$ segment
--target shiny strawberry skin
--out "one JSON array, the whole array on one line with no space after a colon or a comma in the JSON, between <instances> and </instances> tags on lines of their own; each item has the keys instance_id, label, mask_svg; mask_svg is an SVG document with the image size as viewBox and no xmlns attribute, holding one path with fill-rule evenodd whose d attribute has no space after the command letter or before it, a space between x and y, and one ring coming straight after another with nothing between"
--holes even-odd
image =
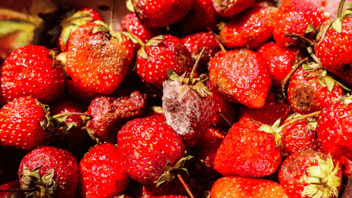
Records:
<instances>
[{"instance_id":1,"label":"shiny strawberry skin","mask_svg":"<svg viewBox=\"0 0 352 198\"><path fill-rule=\"evenodd\" d=\"M42 107L37 104L37 100L30 97L20 97L10 102L3 106L0 110L0 144L4 147L14 148L26 150L32 150L38 146L44 143L47 137L48 133L45 128L40 123L45 120L46 111Z\"/></svg>"},{"instance_id":2,"label":"shiny strawberry skin","mask_svg":"<svg viewBox=\"0 0 352 198\"><path fill-rule=\"evenodd\" d=\"M64 92L66 81L64 70L58 67L59 66L54 57L54 52L52 52L44 46L34 45L29 45L17 49L10 54L5 60L2 66L1 73L1 90L3 103L8 102L16 98L26 96L31 96L37 99L41 102L46 103L52 102L58 99Z\"/></svg>"},{"instance_id":3,"label":"shiny strawberry skin","mask_svg":"<svg viewBox=\"0 0 352 198\"><path fill-rule=\"evenodd\" d=\"M134 7L136 13L141 21L145 24L150 27L156 28L165 27L174 23L182 19L190 10L192 8L193 2L192 0L185 0L181 1L173 0L132 0Z\"/></svg>"},{"instance_id":4,"label":"shiny strawberry skin","mask_svg":"<svg viewBox=\"0 0 352 198\"><path fill-rule=\"evenodd\" d=\"M123 34L122 33L120 38L115 37L106 32L100 32L92 33L93 27L102 27L104 26L93 23L88 23L81 26L71 34L69 41L65 68L67 73L72 80L68 80L68 89L72 96L78 100L86 102L90 102L97 94L111 94L117 89L129 70L135 54L134 45L128 37Z\"/></svg>"},{"instance_id":5,"label":"shiny strawberry skin","mask_svg":"<svg viewBox=\"0 0 352 198\"><path fill-rule=\"evenodd\" d=\"M245 10L251 6L252 6L255 1L256 0L239 0L235 1L221 0L211 0L213 1L213 5L217 13L222 16L226 17L230 17L235 15Z\"/></svg>"},{"instance_id":6,"label":"shiny strawberry skin","mask_svg":"<svg viewBox=\"0 0 352 198\"><path fill-rule=\"evenodd\" d=\"M184 156L185 147L181 139L171 127L165 123L152 118L137 118L124 125L118 133L117 142L119 155L124 168L131 178L143 184L150 185L154 183L166 170L166 164L172 166Z\"/></svg>"},{"instance_id":7,"label":"shiny strawberry skin","mask_svg":"<svg viewBox=\"0 0 352 198\"><path fill-rule=\"evenodd\" d=\"M269 69L270 72L272 77L272 85L278 87L280 87L282 82L292 69L293 67L291 61L296 61L296 50L290 48L286 48L279 45L273 42L271 42L263 45L259 48L258 48L257 52L258 56L260 56Z\"/></svg>"},{"instance_id":8,"label":"shiny strawberry skin","mask_svg":"<svg viewBox=\"0 0 352 198\"><path fill-rule=\"evenodd\" d=\"M215 181L211 188L210 194L210 198L222 198L226 197L226 198L249 197L272 198L273 197L288 198L287 194L284 191L283 187L278 183L269 180L239 177L222 177Z\"/></svg>"},{"instance_id":9,"label":"shiny strawberry skin","mask_svg":"<svg viewBox=\"0 0 352 198\"><path fill-rule=\"evenodd\" d=\"M281 163L282 157L281 147L276 143L274 135L264 132L258 130L262 124L258 122L247 119L248 120L241 120L233 125L228 132L217 151L214 163L214 168L224 176L258 177L268 176L275 172Z\"/></svg>"},{"instance_id":10,"label":"shiny strawberry skin","mask_svg":"<svg viewBox=\"0 0 352 198\"><path fill-rule=\"evenodd\" d=\"M139 54L137 55L136 66L136 70L138 74L142 81L151 86L160 90L162 89L162 84L165 80L169 79L166 71L169 67L179 75L181 75L186 72L190 71L193 63L191 55L181 40L175 36L169 35L165 35L162 42L155 46L146 46L145 51L149 59L147 59Z\"/></svg>"},{"instance_id":11,"label":"shiny strawberry skin","mask_svg":"<svg viewBox=\"0 0 352 198\"><path fill-rule=\"evenodd\" d=\"M319 78L322 74L320 70L316 71L305 71L300 67L292 76L289 82L287 92L287 98L293 112L295 112L303 114L307 114L316 111L322 110L326 106L332 103L337 99L341 98L345 94L343 89L339 84L335 84L333 89L330 92L327 87L323 87L319 81ZM314 76L306 76L309 74Z\"/></svg>"},{"instance_id":12,"label":"shiny strawberry skin","mask_svg":"<svg viewBox=\"0 0 352 198\"><path fill-rule=\"evenodd\" d=\"M220 38L222 43L229 49L249 47L251 49L256 49L270 39L272 35L274 20L277 14L277 8L269 4L265 4L260 2L261 3L256 3L251 7L244 13L226 23L222 28L220 32Z\"/></svg>"},{"instance_id":13,"label":"shiny strawberry skin","mask_svg":"<svg viewBox=\"0 0 352 198\"><path fill-rule=\"evenodd\" d=\"M19 180L14 180L16 181L13 181L0 185L0 191L3 190L9 190L16 189L20 189L20 185ZM14 198L12 197L19 198L24 198L24 194L20 194L19 192L0 192L0 197L5 198Z\"/></svg>"},{"instance_id":14,"label":"shiny strawberry skin","mask_svg":"<svg viewBox=\"0 0 352 198\"><path fill-rule=\"evenodd\" d=\"M118 149L115 145L108 143L103 143L96 146L89 150L81 160L79 164L80 176L80 183L81 197L88 198L108 197L112 197L116 195L122 194L130 183L130 178L127 173L123 169L119 155ZM106 185L111 184L113 185Z\"/></svg>"},{"instance_id":15,"label":"shiny strawberry skin","mask_svg":"<svg viewBox=\"0 0 352 198\"><path fill-rule=\"evenodd\" d=\"M244 49L242 50L236 50L218 53L214 58L210 59L209 64L209 79L213 87L213 91L217 92L226 99L232 102L238 102L252 108L259 108L264 106L267 95L271 85L271 77L268 69L254 51Z\"/></svg>"},{"instance_id":16,"label":"shiny strawberry skin","mask_svg":"<svg viewBox=\"0 0 352 198\"><path fill-rule=\"evenodd\" d=\"M49 146L43 146L45 147L40 147L33 150L24 156L20 164L18 172L19 177L21 185L23 185L23 182L21 178L25 165L31 171L39 166L40 166L39 171L41 177L47 174L49 170L53 169L54 173L53 180L57 183L57 188L55 192L55 196L59 198L73 198L77 189L79 173L78 164L76 157L71 153L65 150L64 150Z\"/></svg>"}]
</instances>

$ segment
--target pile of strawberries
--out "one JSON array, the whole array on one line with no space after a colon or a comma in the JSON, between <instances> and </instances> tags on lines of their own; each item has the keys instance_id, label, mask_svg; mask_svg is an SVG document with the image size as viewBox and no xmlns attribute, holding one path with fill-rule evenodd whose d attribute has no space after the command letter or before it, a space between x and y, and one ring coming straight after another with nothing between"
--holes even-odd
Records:
<instances>
[{"instance_id":1,"label":"pile of strawberries","mask_svg":"<svg viewBox=\"0 0 352 198\"><path fill-rule=\"evenodd\" d=\"M187 198L283 197L346 198L352 196L352 126L352 48L352 3L320 0L283 0L279 6L273 0L128 0L126 5L130 11L121 22L119 30L114 30L114 24L107 24L98 12L90 8L79 8L60 16L60 31L53 44L21 46L9 53L1 63L0 78L0 197L65 198L128 198Z\"/></svg>"}]
</instances>

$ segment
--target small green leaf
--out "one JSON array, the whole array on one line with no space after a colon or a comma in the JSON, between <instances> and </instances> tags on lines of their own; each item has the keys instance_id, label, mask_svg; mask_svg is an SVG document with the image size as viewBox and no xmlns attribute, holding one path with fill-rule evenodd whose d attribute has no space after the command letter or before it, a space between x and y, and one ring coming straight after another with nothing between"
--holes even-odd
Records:
<instances>
[{"instance_id":1,"label":"small green leaf","mask_svg":"<svg viewBox=\"0 0 352 198\"><path fill-rule=\"evenodd\" d=\"M134 12L135 12L134 6L133 5L132 0L127 0L126 2L126 6L129 11Z\"/></svg>"},{"instance_id":2,"label":"small green leaf","mask_svg":"<svg viewBox=\"0 0 352 198\"><path fill-rule=\"evenodd\" d=\"M318 81L322 87L326 87L327 86L323 80L322 79L318 79Z\"/></svg>"},{"instance_id":3,"label":"small green leaf","mask_svg":"<svg viewBox=\"0 0 352 198\"><path fill-rule=\"evenodd\" d=\"M334 29L339 33L343 32L342 31L342 23L340 18L336 19L332 24L332 28Z\"/></svg>"},{"instance_id":4,"label":"small green leaf","mask_svg":"<svg viewBox=\"0 0 352 198\"><path fill-rule=\"evenodd\" d=\"M217 24L217 26L219 30L223 29L226 24L225 22L221 22Z\"/></svg>"},{"instance_id":5,"label":"small green leaf","mask_svg":"<svg viewBox=\"0 0 352 198\"><path fill-rule=\"evenodd\" d=\"M53 183L53 179L55 170L53 169L51 169L47 171L47 175L46 173L42 178L42 183L46 186L51 186Z\"/></svg>"},{"instance_id":6,"label":"small green leaf","mask_svg":"<svg viewBox=\"0 0 352 198\"><path fill-rule=\"evenodd\" d=\"M343 18L351 17L352 15L352 10L345 10L342 17Z\"/></svg>"},{"instance_id":7,"label":"small green leaf","mask_svg":"<svg viewBox=\"0 0 352 198\"><path fill-rule=\"evenodd\" d=\"M92 35L93 34L101 32L109 32L109 29L105 28L107 27L99 26L94 26L91 31Z\"/></svg>"},{"instance_id":8,"label":"small green leaf","mask_svg":"<svg viewBox=\"0 0 352 198\"><path fill-rule=\"evenodd\" d=\"M179 76L175 71L170 68L169 67L166 71L169 78L169 79L173 80L177 80L179 77Z\"/></svg>"},{"instance_id":9,"label":"small green leaf","mask_svg":"<svg viewBox=\"0 0 352 198\"><path fill-rule=\"evenodd\" d=\"M302 67L303 71L308 71L314 69L312 68L307 64L303 63L305 64L302 64Z\"/></svg>"},{"instance_id":10,"label":"small green leaf","mask_svg":"<svg viewBox=\"0 0 352 198\"><path fill-rule=\"evenodd\" d=\"M142 47L138 50L137 55L147 60L151 60L150 59L146 52L144 47Z\"/></svg>"},{"instance_id":11,"label":"small green leaf","mask_svg":"<svg viewBox=\"0 0 352 198\"><path fill-rule=\"evenodd\" d=\"M352 8L352 3L345 3L344 5L349 8Z\"/></svg>"},{"instance_id":12,"label":"small green leaf","mask_svg":"<svg viewBox=\"0 0 352 198\"><path fill-rule=\"evenodd\" d=\"M305 32L305 34L307 34L315 31L315 29L314 25L309 24Z\"/></svg>"},{"instance_id":13,"label":"small green leaf","mask_svg":"<svg viewBox=\"0 0 352 198\"><path fill-rule=\"evenodd\" d=\"M165 37L164 35L161 35L157 36L149 40L146 44L146 46L156 46L163 42L165 38Z\"/></svg>"}]
</instances>

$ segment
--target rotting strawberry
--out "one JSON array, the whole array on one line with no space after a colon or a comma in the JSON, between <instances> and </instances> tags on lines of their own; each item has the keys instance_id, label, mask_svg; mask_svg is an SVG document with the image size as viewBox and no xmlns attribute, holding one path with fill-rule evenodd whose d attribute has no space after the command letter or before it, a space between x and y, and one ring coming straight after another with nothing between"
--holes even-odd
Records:
<instances>
[{"instance_id":1,"label":"rotting strawberry","mask_svg":"<svg viewBox=\"0 0 352 198\"><path fill-rule=\"evenodd\" d=\"M300 197L304 198L313 197L336 198L338 197L341 184L342 180L342 176L341 165L337 162L330 156L321 152L311 150L307 150L291 154L285 159L280 167L279 172L279 180L285 191L289 197Z\"/></svg>"},{"instance_id":2,"label":"rotting strawberry","mask_svg":"<svg viewBox=\"0 0 352 198\"><path fill-rule=\"evenodd\" d=\"M275 20L274 25L273 35L274 39L278 45L286 47L293 44L298 44L291 38L285 37L288 33L292 33L304 36L309 25L315 29L316 29L322 24L326 24L331 20L331 16L325 9L322 5L324 5L325 0L319 0L315 1L307 0L283 0L281 6L280 6Z\"/></svg>"},{"instance_id":3,"label":"rotting strawberry","mask_svg":"<svg viewBox=\"0 0 352 198\"><path fill-rule=\"evenodd\" d=\"M352 106L350 97L340 99L339 101L329 105L322 110L318 117L317 122L318 123L317 132L318 141L322 150L322 152L331 154L333 158L337 160L343 166L344 176L348 176L352 175L352 154L351 156L352 147L350 142L352 141L351 125L352 121Z\"/></svg>"},{"instance_id":4,"label":"rotting strawberry","mask_svg":"<svg viewBox=\"0 0 352 198\"><path fill-rule=\"evenodd\" d=\"M281 98L280 100L280 96L271 92L269 92L265 102L265 105L263 107L256 109L252 109L247 107L243 105L240 107L239 114L239 118L240 120L245 119L250 119L258 121L264 124L271 125L273 125L278 119L285 120L290 114L290 106Z\"/></svg>"},{"instance_id":5,"label":"rotting strawberry","mask_svg":"<svg viewBox=\"0 0 352 198\"><path fill-rule=\"evenodd\" d=\"M72 33L69 39L67 54L66 58L65 69L70 78L68 79L67 87L72 97L78 100L88 103L96 96L101 93L105 95L113 93L118 87L130 69L135 55L134 43L124 33L111 31L102 23L89 22L79 27L76 31Z\"/></svg>"},{"instance_id":6,"label":"rotting strawberry","mask_svg":"<svg viewBox=\"0 0 352 198\"><path fill-rule=\"evenodd\" d=\"M124 169L132 179L146 185L152 185L156 183L159 177L163 175L166 171L171 169L185 154L185 147L180 136L172 129L172 127L165 123L152 118L138 118L126 123L119 131L117 137L117 145L120 159Z\"/></svg>"},{"instance_id":7,"label":"rotting strawberry","mask_svg":"<svg viewBox=\"0 0 352 198\"><path fill-rule=\"evenodd\" d=\"M281 87L282 82L285 78L290 72L293 68L292 60L294 63L296 60L296 54L298 50L290 48L283 47L273 42L269 42L261 46L257 51L258 56L260 56L269 69L270 72L272 77L272 85L277 87Z\"/></svg>"},{"instance_id":8,"label":"rotting strawberry","mask_svg":"<svg viewBox=\"0 0 352 198\"><path fill-rule=\"evenodd\" d=\"M268 126L252 120L248 119L244 120L241 120L233 125L228 132L218 149L216 153L214 164L214 168L224 176L258 177L268 176L274 173L277 169L282 159L282 147L280 138L278 132L272 129Z\"/></svg>"},{"instance_id":9,"label":"rotting strawberry","mask_svg":"<svg viewBox=\"0 0 352 198\"><path fill-rule=\"evenodd\" d=\"M326 106L332 103L337 99L341 98L344 94L344 86L333 79L333 77L326 72L326 70L321 69L312 67L306 64L302 66L305 68L300 68L294 72L289 82L287 92L287 98L293 112L296 112L302 114L306 114L321 110Z\"/></svg>"},{"instance_id":10,"label":"rotting strawberry","mask_svg":"<svg viewBox=\"0 0 352 198\"><path fill-rule=\"evenodd\" d=\"M145 43L147 42L154 37L155 37L162 34L163 30L159 28L150 28L145 25L139 20L137 16L134 12L129 12L131 13L126 14L122 20L121 23L121 31L125 31L133 34L138 37L141 41Z\"/></svg>"},{"instance_id":11,"label":"rotting strawberry","mask_svg":"<svg viewBox=\"0 0 352 198\"><path fill-rule=\"evenodd\" d=\"M211 0L213 1L213 5L217 13L222 16L226 17L230 17L235 15L243 11L252 6L255 1L256 0L240 0L234 1L230 0Z\"/></svg>"},{"instance_id":12,"label":"rotting strawberry","mask_svg":"<svg viewBox=\"0 0 352 198\"><path fill-rule=\"evenodd\" d=\"M42 197L41 194L45 197L69 198L73 198L76 192L79 178L79 174L78 163L76 157L68 151L48 146L44 146L33 150L24 156L20 164L18 171L19 180L21 185L21 189L26 190L32 189L32 191L26 192L28 197Z\"/></svg>"},{"instance_id":13,"label":"rotting strawberry","mask_svg":"<svg viewBox=\"0 0 352 198\"><path fill-rule=\"evenodd\" d=\"M130 178L125 170L124 172L121 162L118 149L115 145L108 143L103 143L96 146L89 150L81 160L79 164L80 176L80 193L82 198L114 197L113 196L122 194L128 186L130 182Z\"/></svg>"},{"instance_id":14,"label":"rotting strawberry","mask_svg":"<svg viewBox=\"0 0 352 198\"><path fill-rule=\"evenodd\" d=\"M36 99L29 97L20 97L10 102L3 106L0 110L0 146L7 148L14 148L26 150L32 150L41 145L45 142L47 137L49 133L47 129L48 119L47 117L48 111L43 104L39 103Z\"/></svg>"},{"instance_id":15,"label":"rotting strawberry","mask_svg":"<svg viewBox=\"0 0 352 198\"><path fill-rule=\"evenodd\" d=\"M17 49L7 56L7 57L2 65L0 74L1 78L1 103L3 104L17 98L25 96L30 96L37 99L43 103L49 103L55 101L64 93L66 82L66 78L65 73L60 64L55 57L57 52L47 49L46 47L37 45L29 45Z\"/></svg>"},{"instance_id":16,"label":"rotting strawberry","mask_svg":"<svg viewBox=\"0 0 352 198\"><path fill-rule=\"evenodd\" d=\"M223 197L229 198L246 197L271 198L273 197L288 198L288 196L285 192L282 186L278 183L269 180L263 179L246 178L240 177L221 177L215 181L211 188L210 194L210 198L225 198Z\"/></svg>"},{"instance_id":17,"label":"rotting strawberry","mask_svg":"<svg viewBox=\"0 0 352 198\"><path fill-rule=\"evenodd\" d=\"M188 71L190 72L193 63L191 55L181 40L175 36L169 35L161 35L156 37L155 37L148 41L145 46L140 49L137 54L136 66L136 70L139 76L143 82L150 86L159 90L162 90L162 83L169 78L166 71L170 68L175 71L179 75L181 75Z\"/></svg>"},{"instance_id":18,"label":"rotting strawberry","mask_svg":"<svg viewBox=\"0 0 352 198\"><path fill-rule=\"evenodd\" d=\"M212 86L212 90L231 102L237 102L245 105L251 108L260 108L264 106L267 95L271 86L271 78L269 70L260 57L253 51L246 49L236 50L224 52L220 52L209 60L209 79Z\"/></svg>"},{"instance_id":19,"label":"rotting strawberry","mask_svg":"<svg viewBox=\"0 0 352 198\"><path fill-rule=\"evenodd\" d=\"M242 14L238 16L236 16L228 22L223 23L220 27L221 29L220 34L220 38L223 45L230 49L246 47L252 49L256 49L262 45L270 39L272 35L274 21L277 14L278 9L268 2L262 2L257 2Z\"/></svg>"},{"instance_id":20,"label":"rotting strawberry","mask_svg":"<svg viewBox=\"0 0 352 198\"><path fill-rule=\"evenodd\" d=\"M186 15L191 9L193 5L193 0L185 0L181 1L173 0L132 0L133 7L135 12L140 20L145 24L150 27L156 28L165 27L170 25L180 20L186 16Z\"/></svg>"},{"instance_id":21,"label":"rotting strawberry","mask_svg":"<svg viewBox=\"0 0 352 198\"><path fill-rule=\"evenodd\" d=\"M146 101L146 95L141 93L140 91L132 90L127 90L117 89L114 93L106 96L98 96L93 99L88 108L87 114L89 114L91 118L86 124L88 133L93 139L97 138L99 141L103 142L116 143L117 134L121 127L129 121L144 115L147 106Z\"/></svg>"},{"instance_id":22,"label":"rotting strawberry","mask_svg":"<svg viewBox=\"0 0 352 198\"><path fill-rule=\"evenodd\" d=\"M1 185L0 187L0 197L3 198L24 198L25 196L26 195L22 192L1 192L3 190L11 190L20 189L20 185L19 180L15 180Z\"/></svg>"}]
</instances>

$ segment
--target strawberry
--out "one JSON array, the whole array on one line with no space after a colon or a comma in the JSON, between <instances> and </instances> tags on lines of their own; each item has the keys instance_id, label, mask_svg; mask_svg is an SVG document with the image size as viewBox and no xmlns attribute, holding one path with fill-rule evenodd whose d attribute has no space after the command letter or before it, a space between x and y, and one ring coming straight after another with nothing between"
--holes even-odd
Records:
<instances>
[{"instance_id":1,"label":"strawberry","mask_svg":"<svg viewBox=\"0 0 352 198\"><path fill-rule=\"evenodd\" d=\"M7 57L2 65L1 74L1 100L3 104L17 98L25 96L31 96L43 103L49 103L58 99L64 92L66 81L64 70L60 66L58 62L55 58L55 52L50 50L43 46L33 45L27 45L29 46L21 47L14 51Z\"/></svg>"},{"instance_id":2,"label":"strawberry","mask_svg":"<svg viewBox=\"0 0 352 198\"><path fill-rule=\"evenodd\" d=\"M273 42L269 42L261 46L257 51L258 56L260 56L266 65L268 67L272 77L272 85L277 87L281 87L282 82L289 73L293 68L292 61L296 61L296 52L297 50L290 48L283 47Z\"/></svg>"},{"instance_id":3,"label":"strawberry","mask_svg":"<svg viewBox=\"0 0 352 198\"><path fill-rule=\"evenodd\" d=\"M226 99L231 102L238 102L247 106L250 108L259 108L264 106L267 95L271 85L271 77L268 69L254 51L245 49L241 50L236 50L224 52L220 52L214 57L209 60L209 78L213 91L217 92Z\"/></svg>"},{"instance_id":4,"label":"strawberry","mask_svg":"<svg viewBox=\"0 0 352 198\"><path fill-rule=\"evenodd\" d=\"M98 21L96 20L104 21L104 20L100 14L95 10L91 8L85 7L79 7L73 11L68 13L67 14L60 24L61 28L61 32L59 36L56 41L56 44L60 51L66 51L68 48L68 40L70 36L70 34L76 30L80 26L89 22Z\"/></svg>"},{"instance_id":5,"label":"strawberry","mask_svg":"<svg viewBox=\"0 0 352 198\"><path fill-rule=\"evenodd\" d=\"M214 94L215 104L217 110L211 123L211 125L216 126L227 128L231 127L233 123L235 123L237 120L237 114L238 114L232 106L232 104L221 96L219 94L213 93Z\"/></svg>"},{"instance_id":6,"label":"strawberry","mask_svg":"<svg viewBox=\"0 0 352 198\"><path fill-rule=\"evenodd\" d=\"M305 66L308 68L299 68L292 76L289 82L287 92L287 98L293 112L295 112L303 114L307 114L316 111L322 110L326 106L332 103L337 99L341 98L344 94L344 90L340 83L338 83L322 69L316 69Z\"/></svg>"},{"instance_id":7,"label":"strawberry","mask_svg":"<svg viewBox=\"0 0 352 198\"><path fill-rule=\"evenodd\" d=\"M199 79L193 79L193 74L192 72L190 78L179 77L175 72L169 70L170 80L165 81L163 85L164 86L163 90L162 105L163 111L166 118L166 122L180 135L187 148L193 148L202 138L210 126L211 122L215 115L216 111L215 101L211 92L206 85L203 84L203 78L207 79L206 75L202 75Z\"/></svg>"},{"instance_id":8,"label":"strawberry","mask_svg":"<svg viewBox=\"0 0 352 198\"><path fill-rule=\"evenodd\" d=\"M108 143L103 143L96 146L89 150L81 160L79 164L80 176L80 183L81 197L89 198L98 197L112 197L119 194L123 193L129 184L130 183L130 179L127 173L123 169L119 155L118 149L115 145Z\"/></svg>"},{"instance_id":9,"label":"strawberry","mask_svg":"<svg viewBox=\"0 0 352 198\"><path fill-rule=\"evenodd\" d=\"M191 70L191 67L193 63L191 55L180 39L175 36L169 35L159 35L161 36L155 37L146 43L145 47L139 50L137 55L136 66L136 70L139 76L144 83L160 90L162 89L162 83L169 78L166 71L169 67L179 75Z\"/></svg>"},{"instance_id":10,"label":"strawberry","mask_svg":"<svg viewBox=\"0 0 352 198\"><path fill-rule=\"evenodd\" d=\"M193 34L198 32L209 31L208 27L209 28L213 31L218 31L218 29L217 25L220 21L220 17L214 9L212 0L193 0L193 6L190 12L182 19L178 22L170 26L171 32L175 32L176 35L187 36L185 35Z\"/></svg>"},{"instance_id":11,"label":"strawberry","mask_svg":"<svg viewBox=\"0 0 352 198\"><path fill-rule=\"evenodd\" d=\"M249 108L243 105L240 108L239 115L239 119L241 120L246 119L250 119L258 121L264 124L271 125L272 125L279 119L284 120L289 116L290 112L290 107L286 102L281 99L275 94L271 92L269 92L265 102L265 104L262 108L254 109Z\"/></svg>"},{"instance_id":12,"label":"strawberry","mask_svg":"<svg viewBox=\"0 0 352 198\"><path fill-rule=\"evenodd\" d=\"M214 56L216 52L220 51L220 47L215 37L212 33L206 32L198 32L181 38L181 40L187 48L189 52L190 52L194 62L195 61L196 61L202 49L205 48L205 50L203 54L198 63L200 67L202 66L206 66L210 59Z\"/></svg>"},{"instance_id":13,"label":"strawberry","mask_svg":"<svg viewBox=\"0 0 352 198\"><path fill-rule=\"evenodd\" d=\"M246 197L271 198L273 197L288 198L288 195L284 191L283 187L279 184L275 182L269 180L261 179L246 178L238 177L221 177L215 181L211 188L210 194L210 198L225 198L223 197L229 198Z\"/></svg>"},{"instance_id":14,"label":"strawberry","mask_svg":"<svg viewBox=\"0 0 352 198\"><path fill-rule=\"evenodd\" d=\"M293 39L285 36L289 33L294 33L299 35L304 36L307 29L310 24L315 30L322 24L327 23L331 19L331 15L320 5L324 5L325 0L319 0L315 1L307 0L283 0L281 6L280 6L275 20L274 25L273 35L274 39L278 45L287 47L292 44L297 44Z\"/></svg>"},{"instance_id":15,"label":"strawberry","mask_svg":"<svg viewBox=\"0 0 352 198\"><path fill-rule=\"evenodd\" d=\"M312 118L312 117L295 121L291 121L297 118L301 117L301 114L295 113L288 117L287 119L281 127L281 131L280 132L284 149L284 153L290 155L290 154L310 149L317 151L321 150L319 147L316 133L317 123L316 119Z\"/></svg>"},{"instance_id":16,"label":"strawberry","mask_svg":"<svg viewBox=\"0 0 352 198\"><path fill-rule=\"evenodd\" d=\"M10 102L3 106L0 110L0 145L7 148L14 148L26 150L33 150L38 146L43 144L48 136L49 132L47 128L46 124L48 124L47 115L48 113L43 104L39 103L36 99L29 97L20 97Z\"/></svg>"},{"instance_id":17,"label":"strawberry","mask_svg":"<svg viewBox=\"0 0 352 198\"><path fill-rule=\"evenodd\" d=\"M325 197L327 198L338 197L340 187L341 183L342 177L341 165L332 159L329 155L317 151L309 150L298 152L292 154L287 158L283 162L279 170L279 180L285 191L289 197L300 197L304 198L313 197Z\"/></svg>"},{"instance_id":18,"label":"strawberry","mask_svg":"<svg viewBox=\"0 0 352 198\"><path fill-rule=\"evenodd\" d=\"M155 37L162 34L162 29L158 28L150 28L145 25L139 20L137 16L134 12L129 12L131 13L126 14L122 20L121 23L121 30L119 31L125 31L133 34L138 37L141 41L146 43L146 42L154 37Z\"/></svg>"},{"instance_id":19,"label":"strawberry","mask_svg":"<svg viewBox=\"0 0 352 198\"><path fill-rule=\"evenodd\" d=\"M180 136L170 126L165 123L152 118L138 118L128 122L119 130L117 138L118 152L124 169L132 179L146 185L151 185L158 180L159 177L166 171L167 167L174 166L184 155L185 147Z\"/></svg>"},{"instance_id":20,"label":"strawberry","mask_svg":"<svg viewBox=\"0 0 352 198\"><path fill-rule=\"evenodd\" d=\"M25 197L23 193L19 192L1 192L1 190L5 190L20 189L20 185L19 180L15 180L1 185L0 188L0 197L5 198L21 198Z\"/></svg>"},{"instance_id":21,"label":"strawberry","mask_svg":"<svg viewBox=\"0 0 352 198\"><path fill-rule=\"evenodd\" d=\"M251 6L252 6L255 1L256 0L242 0L232 1L224 0L211 0L213 1L213 5L217 13L222 16L226 17L230 17L235 15L245 10Z\"/></svg>"},{"instance_id":22,"label":"strawberry","mask_svg":"<svg viewBox=\"0 0 352 198\"><path fill-rule=\"evenodd\" d=\"M325 107L319 115L317 122L318 123L317 132L318 141L323 152L328 154L329 152L343 167L344 175L349 177L352 173L352 158L350 154L352 147L350 143L352 139L351 133L350 131L351 127L352 119L351 115L352 111L351 99L347 97Z\"/></svg>"},{"instance_id":23,"label":"strawberry","mask_svg":"<svg viewBox=\"0 0 352 198\"><path fill-rule=\"evenodd\" d=\"M135 54L134 45L132 41L124 34L110 31L104 25L90 22L79 27L76 31L71 34L68 45L65 69L71 80L68 80L68 91L77 99L89 103L93 98L99 94L107 95L112 93L117 89L129 70Z\"/></svg>"},{"instance_id":24,"label":"strawberry","mask_svg":"<svg viewBox=\"0 0 352 198\"><path fill-rule=\"evenodd\" d=\"M136 13L139 19L145 24L150 27L156 28L165 27L170 25L180 20L185 17L187 13L191 10L193 4L192 0L175 1L173 0L132 0L133 6Z\"/></svg>"},{"instance_id":25,"label":"strawberry","mask_svg":"<svg viewBox=\"0 0 352 198\"><path fill-rule=\"evenodd\" d=\"M21 162L18 170L19 180L21 184L21 189L30 189L35 188L35 191L25 193L30 197L39 197L42 193L46 197L50 197L54 196L58 198L73 198L77 189L78 179L79 175L78 164L76 157L68 151L48 146L44 146L33 150L24 156Z\"/></svg>"},{"instance_id":26,"label":"strawberry","mask_svg":"<svg viewBox=\"0 0 352 198\"><path fill-rule=\"evenodd\" d=\"M164 196L179 196L183 197L189 195L180 181L176 179L175 179L166 183L161 186L151 185L144 185L142 188L142 193L139 197L138 195L137 198L146 198Z\"/></svg>"},{"instance_id":27,"label":"strawberry","mask_svg":"<svg viewBox=\"0 0 352 198\"><path fill-rule=\"evenodd\" d=\"M224 176L260 177L271 175L275 172L281 162L282 158L281 144L277 133L270 128L267 131L264 124L251 120L247 119L245 120L241 120L233 125L228 132L221 144L216 153L214 164L214 168Z\"/></svg>"},{"instance_id":28,"label":"strawberry","mask_svg":"<svg viewBox=\"0 0 352 198\"><path fill-rule=\"evenodd\" d=\"M256 49L270 39L272 35L273 27L274 20L277 14L277 8L269 4L269 3L257 2L242 14L227 22L221 26L220 37L221 41L227 48L232 49L237 48L248 47L251 49Z\"/></svg>"}]
</instances>

